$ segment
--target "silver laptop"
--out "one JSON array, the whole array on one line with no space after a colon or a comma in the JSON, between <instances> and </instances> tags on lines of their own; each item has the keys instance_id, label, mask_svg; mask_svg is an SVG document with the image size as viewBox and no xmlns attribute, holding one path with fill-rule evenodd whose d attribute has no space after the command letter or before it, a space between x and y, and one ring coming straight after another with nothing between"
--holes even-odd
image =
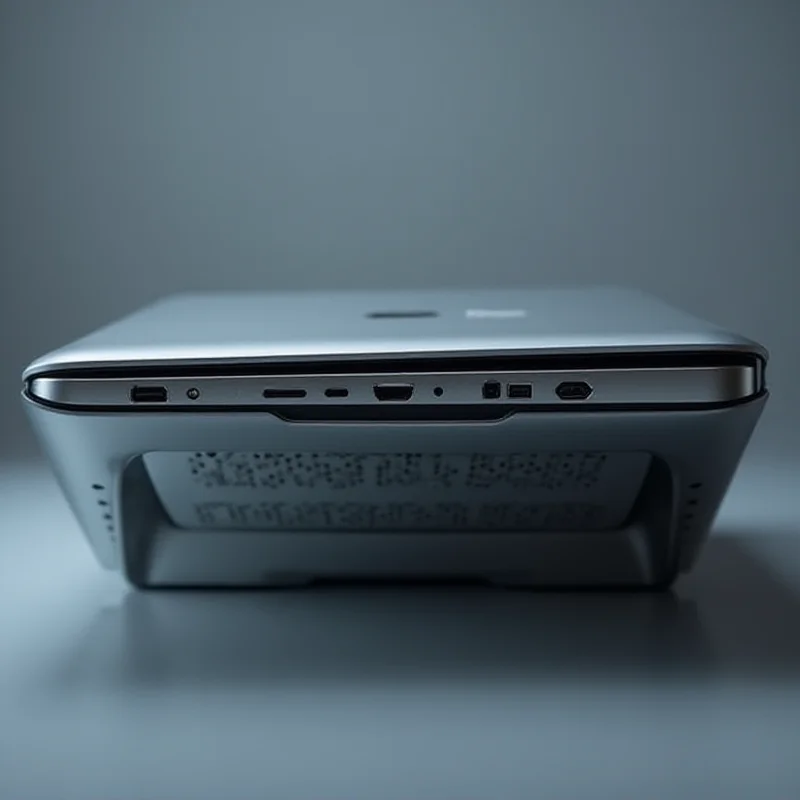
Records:
<instances>
[{"instance_id":1,"label":"silver laptop","mask_svg":"<svg viewBox=\"0 0 800 800\"><path fill-rule=\"evenodd\" d=\"M695 562L766 399L764 348L636 291L614 288L587 289L189 294L166 298L33 362L24 372L24 405L97 560L141 588L278 586L330 579L474 579L532 587L667 587Z\"/></svg>"}]
</instances>

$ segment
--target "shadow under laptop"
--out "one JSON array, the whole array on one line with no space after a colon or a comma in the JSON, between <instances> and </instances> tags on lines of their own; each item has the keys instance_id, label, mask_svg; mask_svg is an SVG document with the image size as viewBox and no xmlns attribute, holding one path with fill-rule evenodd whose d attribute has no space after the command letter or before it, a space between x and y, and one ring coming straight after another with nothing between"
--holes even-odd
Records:
<instances>
[{"instance_id":1,"label":"shadow under laptop","mask_svg":"<svg viewBox=\"0 0 800 800\"><path fill-rule=\"evenodd\" d=\"M688 684L730 678L768 683L797 681L800 676L800 637L795 636L800 599L742 536L714 535L698 568L670 593L543 593L462 585L321 585L310 588L261 592L129 592L121 606L103 613L60 662L53 687L60 692L107 689L113 691L290 689L329 684L383 687L418 683L531 683L572 681L595 684ZM800 560L800 538L786 536L779 546Z\"/></svg>"}]
</instances>

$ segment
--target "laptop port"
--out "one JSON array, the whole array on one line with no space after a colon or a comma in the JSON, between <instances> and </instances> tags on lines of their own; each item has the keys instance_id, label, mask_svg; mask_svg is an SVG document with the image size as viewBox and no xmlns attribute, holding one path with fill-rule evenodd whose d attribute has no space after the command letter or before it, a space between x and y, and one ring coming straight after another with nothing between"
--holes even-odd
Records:
<instances>
[{"instance_id":1,"label":"laptop port","mask_svg":"<svg viewBox=\"0 0 800 800\"><path fill-rule=\"evenodd\" d=\"M374 386L374 392L376 399L382 402L402 402L407 401L412 397L414 389L413 384L379 384Z\"/></svg>"},{"instance_id":2,"label":"laptop port","mask_svg":"<svg viewBox=\"0 0 800 800\"><path fill-rule=\"evenodd\" d=\"M300 399L306 397L307 393L305 389L295 388L289 388L267 387L262 392L262 396L266 399Z\"/></svg>"},{"instance_id":3,"label":"laptop port","mask_svg":"<svg viewBox=\"0 0 800 800\"><path fill-rule=\"evenodd\" d=\"M483 384L482 395L484 399L499 399L502 394L502 385L497 381L487 381Z\"/></svg>"},{"instance_id":4,"label":"laptop port","mask_svg":"<svg viewBox=\"0 0 800 800\"><path fill-rule=\"evenodd\" d=\"M163 403L167 402L168 396L167 388L163 386L135 386L131 389L130 396L131 403Z\"/></svg>"},{"instance_id":5,"label":"laptop port","mask_svg":"<svg viewBox=\"0 0 800 800\"><path fill-rule=\"evenodd\" d=\"M573 381L569 382L562 382L555 390L557 395L561 400L568 401L576 401L585 400L589 398L593 391L591 385L584 381Z\"/></svg>"},{"instance_id":6,"label":"laptop port","mask_svg":"<svg viewBox=\"0 0 800 800\"><path fill-rule=\"evenodd\" d=\"M507 394L510 399L528 399L532 398L533 392L532 384L526 383L513 383L508 385L507 390Z\"/></svg>"}]
</instances>

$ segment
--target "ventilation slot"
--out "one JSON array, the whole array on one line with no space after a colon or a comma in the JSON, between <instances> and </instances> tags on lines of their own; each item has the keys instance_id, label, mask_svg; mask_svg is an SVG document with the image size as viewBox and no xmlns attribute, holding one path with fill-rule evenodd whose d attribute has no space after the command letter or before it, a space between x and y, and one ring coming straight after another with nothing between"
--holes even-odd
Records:
<instances>
[{"instance_id":1,"label":"ventilation slot","mask_svg":"<svg viewBox=\"0 0 800 800\"><path fill-rule=\"evenodd\" d=\"M116 542L117 538L115 532L116 528L114 516L112 511L107 489L103 484L95 483L91 487L95 496L95 502L102 521L106 530L110 535L111 542Z\"/></svg>"},{"instance_id":2,"label":"ventilation slot","mask_svg":"<svg viewBox=\"0 0 800 800\"><path fill-rule=\"evenodd\" d=\"M680 513L680 528L681 532L686 533L690 531L702 514L698 513L702 510L700 492L704 485L700 482L693 482L687 486L686 500Z\"/></svg>"}]
</instances>

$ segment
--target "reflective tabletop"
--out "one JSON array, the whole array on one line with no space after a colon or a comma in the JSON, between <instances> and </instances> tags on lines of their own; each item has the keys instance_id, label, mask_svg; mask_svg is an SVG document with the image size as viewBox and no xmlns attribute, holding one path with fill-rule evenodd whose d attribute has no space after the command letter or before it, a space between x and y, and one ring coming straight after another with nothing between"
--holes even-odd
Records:
<instances>
[{"instance_id":1,"label":"reflective tabletop","mask_svg":"<svg viewBox=\"0 0 800 800\"><path fill-rule=\"evenodd\" d=\"M118 577L97 568L52 478L41 464L9 464L0 467L0 636L0 798L120 799L159 798L415 798L734 797L787 798L800 796L800 503L794 464L744 464L697 569L667 594L536 593L466 585L325 585L303 590L221 593L147 593L130 591Z\"/></svg>"}]
</instances>

